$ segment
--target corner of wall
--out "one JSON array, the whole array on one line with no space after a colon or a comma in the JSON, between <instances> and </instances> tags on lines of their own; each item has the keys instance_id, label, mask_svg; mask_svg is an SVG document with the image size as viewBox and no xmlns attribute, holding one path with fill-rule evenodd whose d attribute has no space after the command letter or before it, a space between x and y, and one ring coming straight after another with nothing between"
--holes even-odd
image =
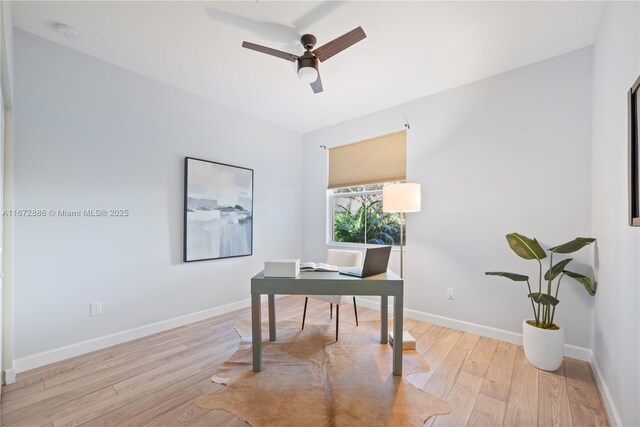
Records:
<instances>
[{"instance_id":1,"label":"corner of wall","mask_svg":"<svg viewBox=\"0 0 640 427\"><path fill-rule=\"evenodd\" d=\"M12 188L12 154L13 123L11 106L13 99L13 34L12 3L4 0L0 5L0 81L2 106L0 110L2 125L0 139L0 168L2 175L0 180L2 186L0 200L3 209L11 208ZM2 267L0 278L0 367L4 371L3 384L10 384L15 382L15 372L13 368L12 286L11 273L11 266L12 246L6 242L11 240L11 221L10 217L4 217L0 226L1 232L0 252Z\"/></svg>"},{"instance_id":2,"label":"corner of wall","mask_svg":"<svg viewBox=\"0 0 640 427\"><path fill-rule=\"evenodd\" d=\"M13 220L11 216L3 216L2 221L2 241L0 245L3 249L1 262L3 267L1 298L2 303L0 324L2 329L2 353L0 357L2 364L2 369L13 370L14 366L13 347ZM6 107L4 121L4 144L2 156L4 162L2 168L4 175L2 179L2 199L3 209L13 209L13 113L11 108Z\"/></svg>"},{"instance_id":3,"label":"corner of wall","mask_svg":"<svg viewBox=\"0 0 640 427\"><path fill-rule=\"evenodd\" d=\"M623 426L623 423L605 379L604 375L599 366L597 360L593 351L591 351L591 356L589 361L593 369L593 373L601 395L610 422L616 426Z\"/></svg>"},{"instance_id":4,"label":"corner of wall","mask_svg":"<svg viewBox=\"0 0 640 427\"><path fill-rule=\"evenodd\" d=\"M0 3L1 22L1 33L2 46L0 47L1 63L1 76L0 81L2 86L3 100L4 104L8 106L12 105L13 93L13 32L12 7L10 1L4 1Z\"/></svg>"}]
</instances>

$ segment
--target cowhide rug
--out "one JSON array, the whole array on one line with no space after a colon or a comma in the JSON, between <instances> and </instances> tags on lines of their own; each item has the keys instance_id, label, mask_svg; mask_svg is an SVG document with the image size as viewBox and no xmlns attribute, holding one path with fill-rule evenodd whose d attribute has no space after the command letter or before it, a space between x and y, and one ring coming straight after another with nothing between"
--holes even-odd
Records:
<instances>
[{"instance_id":1,"label":"cowhide rug","mask_svg":"<svg viewBox=\"0 0 640 427\"><path fill-rule=\"evenodd\" d=\"M247 320L234 326L242 339L238 350L213 376L212 381L228 385L223 389L199 398L197 403L201 408L226 410L255 427L290 426L421 426L430 416L448 414L451 408L447 402L412 385L406 378L410 374L428 372L429 366L416 351L403 351L403 377L392 376L392 347L379 343L379 322L363 320L358 328L341 325L340 341L335 342L333 325L306 324L304 332L300 330L300 322L286 321L277 323L277 342L270 342L263 337L263 360L262 373L252 372L251 325Z\"/></svg>"}]
</instances>

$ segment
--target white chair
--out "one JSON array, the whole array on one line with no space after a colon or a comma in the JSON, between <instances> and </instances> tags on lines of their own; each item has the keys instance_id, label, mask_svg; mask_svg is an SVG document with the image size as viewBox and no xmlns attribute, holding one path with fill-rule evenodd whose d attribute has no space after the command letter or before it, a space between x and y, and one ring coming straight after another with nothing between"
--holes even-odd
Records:
<instances>
[{"instance_id":1,"label":"white chair","mask_svg":"<svg viewBox=\"0 0 640 427\"><path fill-rule=\"evenodd\" d=\"M355 296L333 295L315 295L305 297L304 309L302 323L302 330L304 329L308 299L309 297L330 303L330 318L332 318L333 312L333 305L336 304L336 341L338 341L339 321L339 305L349 303L352 299L354 308L356 326L358 326L358 321L356 301ZM326 264L335 265L339 267L361 267L363 256L361 251L347 250L329 249L327 255Z\"/></svg>"}]
</instances>

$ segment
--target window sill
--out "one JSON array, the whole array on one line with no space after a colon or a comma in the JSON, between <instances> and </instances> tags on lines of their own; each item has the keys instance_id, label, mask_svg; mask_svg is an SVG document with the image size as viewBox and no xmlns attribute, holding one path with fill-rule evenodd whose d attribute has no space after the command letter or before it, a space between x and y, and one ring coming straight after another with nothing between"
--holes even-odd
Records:
<instances>
[{"instance_id":1,"label":"window sill","mask_svg":"<svg viewBox=\"0 0 640 427\"><path fill-rule=\"evenodd\" d=\"M365 249L369 247L382 246L387 246L385 245L381 245L365 244L357 243L337 242L333 242L329 241L331 242L326 242L326 246L331 247L335 247L339 248L340 247L356 249ZM399 252L401 247L397 245L392 245L392 252Z\"/></svg>"}]
</instances>

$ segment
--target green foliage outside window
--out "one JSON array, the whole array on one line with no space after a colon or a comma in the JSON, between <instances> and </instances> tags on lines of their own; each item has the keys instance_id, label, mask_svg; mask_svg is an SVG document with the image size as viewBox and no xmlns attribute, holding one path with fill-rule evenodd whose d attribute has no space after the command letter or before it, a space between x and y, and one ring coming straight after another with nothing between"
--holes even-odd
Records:
<instances>
[{"instance_id":1,"label":"green foliage outside window","mask_svg":"<svg viewBox=\"0 0 640 427\"><path fill-rule=\"evenodd\" d=\"M339 191L340 197L336 198L333 207L333 242L340 242L391 245L400 245L400 232L401 222L398 214L383 213L382 207L381 192L376 192L351 196L349 192L357 191L378 190L382 186L371 186L364 188L356 188L351 191Z\"/></svg>"}]
</instances>

